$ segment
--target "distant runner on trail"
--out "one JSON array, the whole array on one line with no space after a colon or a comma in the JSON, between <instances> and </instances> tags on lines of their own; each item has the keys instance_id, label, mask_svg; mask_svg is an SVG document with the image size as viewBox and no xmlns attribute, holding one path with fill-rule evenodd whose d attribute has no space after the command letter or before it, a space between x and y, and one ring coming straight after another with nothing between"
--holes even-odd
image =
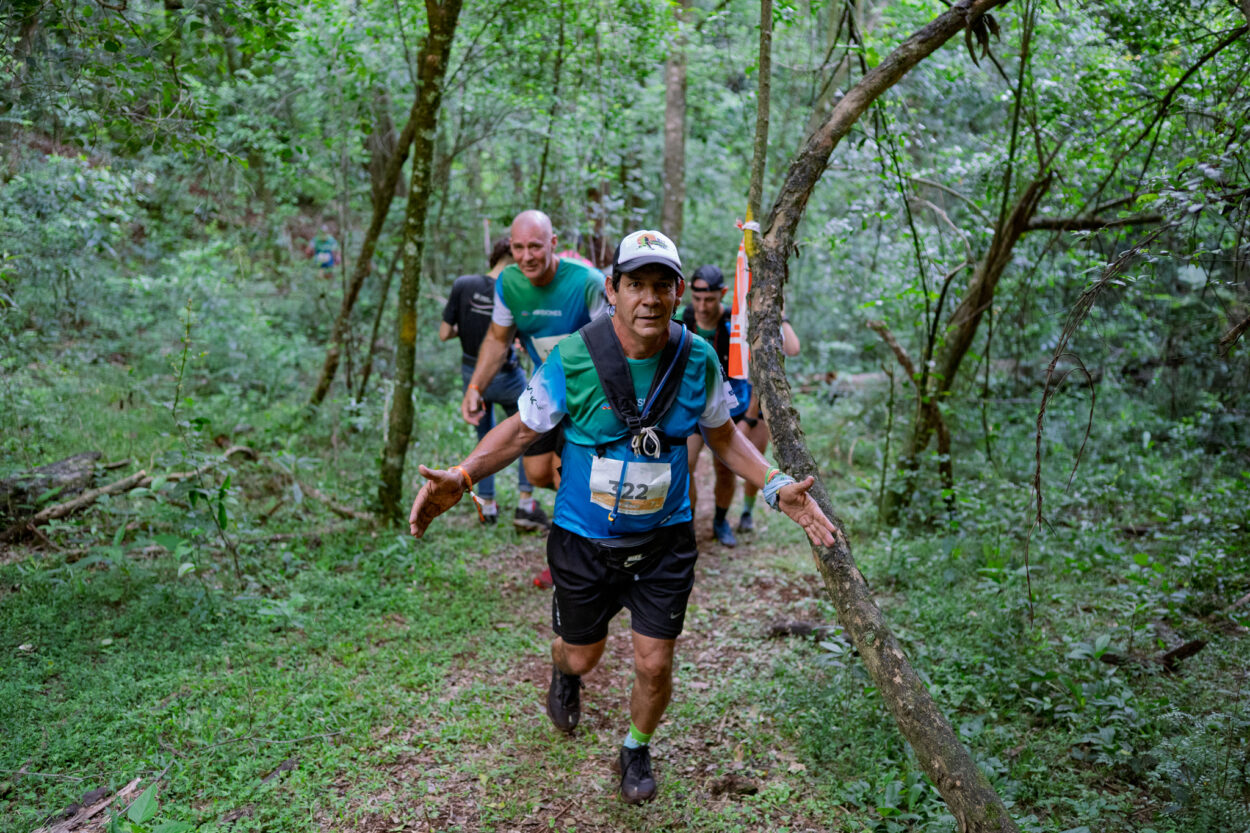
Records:
<instances>
[{"instance_id":1,"label":"distant runner on trail","mask_svg":"<svg viewBox=\"0 0 1250 833\"><path fill-rule=\"evenodd\" d=\"M485 416L483 392L503 365L516 334L538 370L556 343L606 311L602 273L586 264L554 256L556 238L548 215L533 209L518 214L510 228L511 250L514 263L503 270L496 281L491 323L477 355L477 364L467 384L461 407L462 417L474 426ZM554 488L558 485L557 458L562 439L558 428L539 437L525 452L523 462L528 481L535 487ZM530 529L546 529L549 525L546 514L533 498L516 509L515 525Z\"/></svg>"},{"instance_id":2,"label":"distant runner on trail","mask_svg":"<svg viewBox=\"0 0 1250 833\"><path fill-rule=\"evenodd\" d=\"M735 428L728 414L735 403L711 346L671 319L684 284L680 258L674 243L657 231L637 231L626 236L618 246L606 292L614 314L596 320L554 347L521 396L519 412L496 427L463 462L446 470L419 469L426 481L415 499L409 518L412 535L421 537L435 517L451 508L477 481L514 461L535 438L559 426L566 430L562 470L546 554L554 578L552 672L546 708L555 727L570 734L579 724L581 677L593 669L604 653L610 620L623 608L630 610L635 677L630 703L631 722L620 752L620 796L632 805L650 800L657 793L648 744L671 697L675 640L682 631L697 555L689 501L686 438L698 432L730 469L763 489L766 500L800 525L815 544L832 545L835 528L807 493L814 481L810 477L801 483L773 468Z\"/></svg>"},{"instance_id":3,"label":"distant runner on trail","mask_svg":"<svg viewBox=\"0 0 1250 833\"><path fill-rule=\"evenodd\" d=\"M513 263L509 238L503 235L494 242L489 259L489 272L484 275L463 275L454 282L440 322L439 337L442 342L458 336L462 351L461 374L466 388L475 369L480 345L490 325L494 306L495 282L502 270ZM526 385L526 378L515 351L510 346L502 367L481 392L484 403L484 414L475 427L479 441L495 426L494 407L497 403L508 417L517 412L517 400ZM498 521L498 506L495 500L494 475L488 475L479 482L477 491L483 502L481 507L483 523L494 524ZM523 464L518 463L518 519L523 515L520 505L532 506L532 488L526 476Z\"/></svg>"},{"instance_id":4,"label":"distant runner on trail","mask_svg":"<svg viewBox=\"0 0 1250 833\"><path fill-rule=\"evenodd\" d=\"M326 279L331 279L333 268L341 262L341 252L339 243L329 231L328 226L323 224L316 235L311 240L305 250L306 256L311 258L321 271L321 276Z\"/></svg>"},{"instance_id":5,"label":"distant runner on trail","mask_svg":"<svg viewBox=\"0 0 1250 833\"><path fill-rule=\"evenodd\" d=\"M709 263L696 269L691 281L692 301L684 308L681 319L685 325L712 344L723 371L728 377L730 341L730 309L721 302L728 290L721 269ZM738 404L730 413L732 420L762 454L767 445L767 427L761 423L758 396L753 396L751 383L744 379L728 378ZM737 540L727 518L736 485L736 477L719 458L714 457L714 506L713 533L718 542L727 547L736 547ZM688 438L688 456L691 473L690 496L693 513L697 498L694 474L704 442L702 436L697 434ZM754 531L753 512L756 490L749 480L744 483L744 510L739 522L739 531ZM799 352L798 340L787 319L783 317L783 352L790 357Z\"/></svg>"}]
</instances>

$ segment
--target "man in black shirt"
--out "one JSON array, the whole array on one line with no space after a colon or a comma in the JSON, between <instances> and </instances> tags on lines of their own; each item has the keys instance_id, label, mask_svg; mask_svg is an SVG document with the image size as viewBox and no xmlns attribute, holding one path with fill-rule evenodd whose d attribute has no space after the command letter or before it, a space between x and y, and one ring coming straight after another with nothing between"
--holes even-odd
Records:
<instances>
[{"instance_id":1,"label":"man in black shirt","mask_svg":"<svg viewBox=\"0 0 1250 833\"><path fill-rule=\"evenodd\" d=\"M439 340L446 341L458 335L462 349L462 378L466 389L475 367L480 346L490 326L495 297L494 280L504 268L513 262L509 238L505 235L494 242L489 262L490 270L486 275L467 275L456 278L444 310L439 332ZM485 403L485 414L476 427L479 441L495 426L493 405L499 404L507 417L517 412L517 400L524 389L527 381L514 349L509 347L503 366L480 394ZM483 499L482 512L486 523L493 524L498 521L498 506L495 500L494 476L484 477L477 485L477 494ZM513 522L520 529L546 529L548 525L545 513L524 511L518 506ZM518 462L518 503L529 506L533 490L522 465Z\"/></svg>"}]
</instances>

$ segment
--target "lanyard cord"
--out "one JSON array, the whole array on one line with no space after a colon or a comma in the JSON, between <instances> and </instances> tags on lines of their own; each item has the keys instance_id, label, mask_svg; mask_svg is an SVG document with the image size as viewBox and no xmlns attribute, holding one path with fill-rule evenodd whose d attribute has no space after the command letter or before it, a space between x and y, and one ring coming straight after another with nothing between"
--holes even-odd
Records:
<instances>
[{"instance_id":1,"label":"lanyard cord","mask_svg":"<svg viewBox=\"0 0 1250 833\"><path fill-rule=\"evenodd\" d=\"M665 386L673 370L678 363L677 359L680 355L682 345L684 345L688 331L683 327L681 338L674 359L665 370L664 374L646 402L640 416L645 420L654 404L656 399Z\"/></svg>"},{"instance_id":2,"label":"lanyard cord","mask_svg":"<svg viewBox=\"0 0 1250 833\"><path fill-rule=\"evenodd\" d=\"M609 515L609 523L614 524L617 517L623 489L626 482L625 476L628 468L628 461L622 461L622 467L620 477L617 488L614 504L612 511Z\"/></svg>"}]
</instances>

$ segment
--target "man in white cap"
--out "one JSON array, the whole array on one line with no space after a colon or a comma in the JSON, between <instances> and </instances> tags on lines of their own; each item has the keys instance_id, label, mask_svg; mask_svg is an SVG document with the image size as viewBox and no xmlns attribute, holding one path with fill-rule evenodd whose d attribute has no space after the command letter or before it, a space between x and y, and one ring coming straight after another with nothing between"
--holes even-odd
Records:
<instances>
[{"instance_id":1,"label":"man in white cap","mask_svg":"<svg viewBox=\"0 0 1250 833\"><path fill-rule=\"evenodd\" d=\"M674 243L657 231L635 231L619 244L605 289L612 312L556 345L522 394L518 412L493 430L463 462L446 470L419 469L427 480L413 504L410 529L419 538L434 518L454 505L482 477L506 467L539 435L561 425L565 433L563 468L546 555L556 585L553 600L553 671L546 711L557 728L570 734L579 723L581 676L593 669L603 655L610 622L623 607L630 611L635 675L629 710L631 721L620 752L620 796L631 804L645 803L656 795L648 744L671 697L675 641L682 629L697 556L689 502L686 438L697 431L734 472L762 488L766 501L801 525L815 544L832 545L834 527L807 493L814 480L799 483L770 465L734 427L729 415L733 402L712 346L670 319L685 286L680 258Z\"/></svg>"}]
</instances>

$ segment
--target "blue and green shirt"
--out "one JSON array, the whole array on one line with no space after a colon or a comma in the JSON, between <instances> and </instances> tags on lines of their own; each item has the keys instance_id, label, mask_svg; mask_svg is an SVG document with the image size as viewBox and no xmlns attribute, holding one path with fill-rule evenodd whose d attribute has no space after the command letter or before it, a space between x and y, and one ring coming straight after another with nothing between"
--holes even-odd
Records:
<instances>
[{"instance_id":1,"label":"blue and green shirt","mask_svg":"<svg viewBox=\"0 0 1250 833\"><path fill-rule=\"evenodd\" d=\"M555 344L605 312L607 307L604 291L604 276L599 270L570 259L559 259L554 279L545 286L535 287L514 263L504 269L495 283L495 301L491 321L505 327L515 327L523 345L537 367L545 361Z\"/></svg>"},{"instance_id":2,"label":"blue and green shirt","mask_svg":"<svg viewBox=\"0 0 1250 833\"><path fill-rule=\"evenodd\" d=\"M554 521L563 528L588 538L609 538L635 534L690 520L689 474L685 439L701 427L716 428L728 422L730 409L737 404L724 378L714 351L706 341L696 335L675 402L656 427L662 435L683 440L662 451L659 459L634 455L626 427L611 409L581 334L557 343L518 401L521 421L541 434L563 423L565 436L560 487L556 496ZM661 357L660 353L648 359L628 359L636 395L641 403L649 391Z\"/></svg>"}]
</instances>

